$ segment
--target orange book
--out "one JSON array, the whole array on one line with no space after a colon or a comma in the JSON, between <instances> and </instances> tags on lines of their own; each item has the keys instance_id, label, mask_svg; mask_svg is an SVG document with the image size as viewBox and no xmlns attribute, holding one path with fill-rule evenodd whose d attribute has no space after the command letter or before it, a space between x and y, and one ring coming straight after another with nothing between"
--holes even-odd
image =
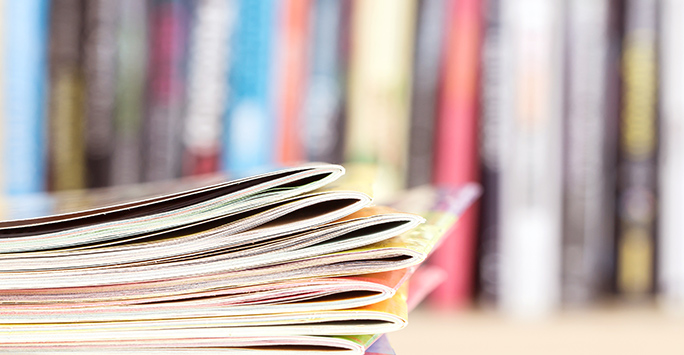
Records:
<instances>
[{"instance_id":1,"label":"orange book","mask_svg":"<svg viewBox=\"0 0 684 355\"><path fill-rule=\"evenodd\" d=\"M286 0L281 3L279 33L275 34L279 37L276 61L278 77L277 108L279 125L277 133L276 158L278 162L285 163L300 161L304 159L304 153L302 141L300 137L301 128L299 122L300 113L304 96L305 80L307 65L307 42L311 4L310 0Z\"/></svg>"}]
</instances>

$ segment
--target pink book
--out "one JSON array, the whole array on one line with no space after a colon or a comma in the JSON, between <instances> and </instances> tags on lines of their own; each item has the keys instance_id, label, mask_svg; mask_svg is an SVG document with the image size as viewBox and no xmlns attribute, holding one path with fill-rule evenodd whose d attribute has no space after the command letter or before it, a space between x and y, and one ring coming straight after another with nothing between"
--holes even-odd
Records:
<instances>
[{"instance_id":1,"label":"pink book","mask_svg":"<svg viewBox=\"0 0 684 355\"><path fill-rule=\"evenodd\" d=\"M451 0L446 2L448 21L445 35L440 104L437 120L434 172L434 183L439 185L456 186L479 180L478 141L478 92L482 19L481 12L481 0ZM470 300L474 274L475 250L475 241L478 209L477 205L463 215L450 235L432 257L431 262L448 272L447 280L432 293L431 303L440 308L453 308L463 306Z\"/></svg>"}]
</instances>

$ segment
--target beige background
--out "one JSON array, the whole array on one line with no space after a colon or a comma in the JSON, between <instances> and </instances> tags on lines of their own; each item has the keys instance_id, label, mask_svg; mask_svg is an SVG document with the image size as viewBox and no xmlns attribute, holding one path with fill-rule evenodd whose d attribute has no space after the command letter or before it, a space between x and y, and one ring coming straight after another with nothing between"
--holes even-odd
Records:
<instances>
[{"instance_id":1,"label":"beige background","mask_svg":"<svg viewBox=\"0 0 684 355\"><path fill-rule=\"evenodd\" d=\"M389 334L390 341L398 355L479 354L603 354L684 354L684 317L667 314L652 307L631 308L619 307L606 307L598 310L566 311L545 319L529 320L511 319L494 312L480 311L440 312L419 308L410 314L408 328Z\"/></svg>"}]
</instances>

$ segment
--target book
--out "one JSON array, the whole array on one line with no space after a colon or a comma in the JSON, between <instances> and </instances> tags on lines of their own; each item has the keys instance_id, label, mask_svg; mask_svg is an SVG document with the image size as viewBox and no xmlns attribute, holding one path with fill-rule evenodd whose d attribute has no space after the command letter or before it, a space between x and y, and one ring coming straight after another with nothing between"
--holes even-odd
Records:
<instances>
[{"instance_id":1,"label":"book","mask_svg":"<svg viewBox=\"0 0 684 355\"><path fill-rule=\"evenodd\" d=\"M500 221L499 212L500 194L499 190L501 167L499 155L502 122L501 107L502 86L506 74L501 67L502 56L501 49L501 5L500 0L488 0L483 3L483 34L481 54L480 116L479 125L479 146L481 182L483 189L481 204L479 235L477 258L476 282L479 301L488 306L495 305L498 299L499 287L499 276L498 271L499 265Z\"/></svg>"},{"instance_id":2,"label":"book","mask_svg":"<svg viewBox=\"0 0 684 355\"><path fill-rule=\"evenodd\" d=\"M116 106L117 68L117 36L119 28L119 2L110 0L98 0L85 2L85 14L82 38L85 95L84 120L84 127L86 166L86 187L102 187L110 185L112 162L112 156L114 152L114 118Z\"/></svg>"},{"instance_id":3,"label":"book","mask_svg":"<svg viewBox=\"0 0 684 355\"><path fill-rule=\"evenodd\" d=\"M377 339L365 352L365 355L395 355L396 353L392 348L386 335L384 335Z\"/></svg>"},{"instance_id":4,"label":"book","mask_svg":"<svg viewBox=\"0 0 684 355\"><path fill-rule=\"evenodd\" d=\"M659 271L657 282L661 303L666 309L680 312L684 303L684 277L682 263L684 253L682 237L684 231L681 220L676 213L681 210L684 193L681 182L684 171L684 163L680 155L684 133L682 122L684 114L680 98L684 72L681 65L684 54L684 46L678 35L684 29L680 17L684 12L684 4L677 1L663 1L658 19L660 23L659 29L660 33L659 66L661 73L658 89L660 93L659 109L660 119L658 170L658 188L659 192L658 205L658 226L657 266Z\"/></svg>"},{"instance_id":5,"label":"book","mask_svg":"<svg viewBox=\"0 0 684 355\"><path fill-rule=\"evenodd\" d=\"M563 49L564 37L563 32L562 1L526 0L524 1L501 1L502 30L501 45L502 72L506 74L501 87L501 141L499 158L502 163L500 177L500 221L499 306L503 312L520 317L541 317L556 309L560 302L562 195L562 157Z\"/></svg>"},{"instance_id":6,"label":"book","mask_svg":"<svg viewBox=\"0 0 684 355\"><path fill-rule=\"evenodd\" d=\"M433 170L433 146L437 113L439 81L442 65L443 38L446 26L446 15L444 10L443 1L429 0L418 1L418 10L413 58L413 86L412 90L409 147L407 186L414 187L431 183Z\"/></svg>"},{"instance_id":7,"label":"book","mask_svg":"<svg viewBox=\"0 0 684 355\"><path fill-rule=\"evenodd\" d=\"M236 2L236 18L230 62L228 107L224 123L224 137L222 155L222 164L223 170L240 177L258 169L273 165L275 161L275 99L272 87L273 77L273 38L275 34L276 4L272 0L258 1L241 0Z\"/></svg>"},{"instance_id":8,"label":"book","mask_svg":"<svg viewBox=\"0 0 684 355\"><path fill-rule=\"evenodd\" d=\"M48 349L75 351L107 350L111 352L178 349L188 351L221 347L228 352L271 352L282 350L346 351L352 354L362 354L381 334L406 327L408 279L479 193L479 187L469 184L458 189L434 188L412 192L410 201L402 200L412 211L401 212L389 207L371 206L371 196L348 187L354 183L343 178L343 167L327 164L308 164L232 181L225 181L156 196L85 208L34 218L0 222L0 286L2 323L0 349L14 351L40 351ZM67 202L70 198L56 196L55 201ZM89 196L86 201L97 200L97 192Z\"/></svg>"},{"instance_id":9,"label":"book","mask_svg":"<svg viewBox=\"0 0 684 355\"><path fill-rule=\"evenodd\" d=\"M116 65L117 71L116 76L115 107L113 127L113 151L111 160L110 179L111 185L119 185L134 184L142 181L142 147L143 143L142 130L146 107L145 96L145 88L147 73L148 13L147 3L135 0L123 0L118 2L119 6L118 11L119 25L116 37L117 52Z\"/></svg>"},{"instance_id":10,"label":"book","mask_svg":"<svg viewBox=\"0 0 684 355\"><path fill-rule=\"evenodd\" d=\"M184 154L183 159L183 175L207 174L219 171L219 165L222 141L222 124L228 93L228 73L231 43L230 38L236 14L233 2L218 0L203 0L195 4L190 37L187 79L188 84L186 108L183 131Z\"/></svg>"},{"instance_id":11,"label":"book","mask_svg":"<svg viewBox=\"0 0 684 355\"><path fill-rule=\"evenodd\" d=\"M5 42L5 30L4 26L0 26L0 140L5 141L6 137L4 136L6 120L6 113L4 108L5 94L5 79L4 81L5 57L4 50L6 49ZM4 143L0 143L0 166L3 170L6 168L5 161ZM0 174L0 193L5 193L5 179L4 174ZM4 19L5 13L5 0L0 0L0 19ZM1 201L0 204L0 219L4 216L5 207Z\"/></svg>"},{"instance_id":12,"label":"book","mask_svg":"<svg viewBox=\"0 0 684 355\"><path fill-rule=\"evenodd\" d=\"M303 147L305 158L310 161L324 161L334 163L342 163L342 153L345 93L345 80L349 25L349 8L350 2L338 0L317 0L312 2L309 36L308 62L310 63L305 84L305 96L302 111L301 143Z\"/></svg>"},{"instance_id":13,"label":"book","mask_svg":"<svg viewBox=\"0 0 684 355\"><path fill-rule=\"evenodd\" d=\"M83 55L81 48L85 14L85 2L81 0L56 0L50 6L49 37L49 112L48 187L52 190L80 189L86 187L86 166L84 124L84 86Z\"/></svg>"},{"instance_id":14,"label":"book","mask_svg":"<svg viewBox=\"0 0 684 355\"><path fill-rule=\"evenodd\" d=\"M478 0L458 0L446 2L444 10L448 17L445 36L445 47L440 98L435 134L433 183L457 186L470 182L479 181L478 126L480 48L482 20L482 2ZM444 308L465 306L472 298L475 270L476 239L478 214L478 207L474 206L463 217L451 236L446 239L445 244L432 257L431 262L447 271L450 277L431 294L432 305Z\"/></svg>"},{"instance_id":15,"label":"book","mask_svg":"<svg viewBox=\"0 0 684 355\"><path fill-rule=\"evenodd\" d=\"M606 260L613 250L614 220L615 162L617 135L615 117L609 113L616 110L607 97L610 83L609 66L614 64L610 54L613 28L610 13L616 10L610 1L575 1L569 4L565 20L567 34L566 51L566 90L564 134L565 146L564 152L562 278L562 301L568 305L584 305L588 304L610 289L612 268Z\"/></svg>"},{"instance_id":16,"label":"book","mask_svg":"<svg viewBox=\"0 0 684 355\"><path fill-rule=\"evenodd\" d=\"M285 0L279 2L279 9L275 45L275 73L273 82L276 87L276 107L277 115L275 157L276 162L283 164L289 164L305 160L301 134L303 124L301 121L304 96L308 53L306 40L308 36L311 7L311 0Z\"/></svg>"},{"instance_id":17,"label":"book","mask_svg":"<svg viewBox=\"0 0 684 355\"><path fill-rule=\"evenodd\" d=\"M25 1L8 1L4 3L3 17L4 57L2 70L3 76L2 118L4 127L2 141L4 155L2 173L4 180L2 193L6 195L37 193L46 190L45 174L46 156L46 122L44 102L47 96L46 91L47 36L48 30L47 25L49 2L45 0L29 0Z\"/></svg>"},{"instance_id":18,"label":"book","mask_svg":"<svg viewBox=\"0 0 684 355\"><path fill-rule=\"evenodd\" d=\"M191 14L191 3L186 0L151 0L149 7L148 18L150 29L148 40L149 51L148 60L147 105L143 123L143 139L145 143L143 151L143 180L148 181L156 181L176 178L181 175L182 155L182 142L181 133L186 91L187 47Z\"/></svg>"},{"instance_id":19,"label":"book","mask_svg":"<svg viewBox=\"0 0 684 355\"><path fill-rule=\"evenodd\" d=\"M658 138L657 98L657 2L648 0L630 0L625 3L625 25L622 58L622 101L620 115L619 159L618 166L619 175L617 188L616 283L616 291L628 299L643 299L654 291L655 281L655 255L656 241L655 232L657 209L656 167Z\"/></svg>"},{"instance_id":20,"label":"book","mask_svg":"<svg viewBox=\"0 0 684 355\"><path fill-rule=\"evenodd\" d=\"M352 32L349 64L348 107L345 131L344 156L346 162L365 165L380 183L376 187L376 194L381 198L391 196L393 192L405 187L407 174L410 101L413 35L417 2L413 0L380 0L378 1L357 1L353 2L351 24Z\"/></svg>"}]
</instances>

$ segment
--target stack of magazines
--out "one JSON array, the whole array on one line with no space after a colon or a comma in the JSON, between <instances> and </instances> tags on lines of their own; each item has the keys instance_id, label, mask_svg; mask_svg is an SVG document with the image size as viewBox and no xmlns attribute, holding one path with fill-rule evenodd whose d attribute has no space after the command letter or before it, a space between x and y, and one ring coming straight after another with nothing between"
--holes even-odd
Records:
<instances>
[{"instance_id":1,"label":"stack of magazines","mask_svg":"<svg viewBox=\"0 0 684 355\"><path fill-rule=\"evenodd\" d=\"M221 182L172 193L49 216L0 222L0 351L21 352L63 351L152 352L319 353L362 354L383 334L403 328L407 323L407 280L479 193L477 185L454 189L424 188L409 192L392 204L393 208L375 205L369 193L353 178L344 178L344 167L328 164L310 164L227 182Z\"/></svg>"}]
</instances>

